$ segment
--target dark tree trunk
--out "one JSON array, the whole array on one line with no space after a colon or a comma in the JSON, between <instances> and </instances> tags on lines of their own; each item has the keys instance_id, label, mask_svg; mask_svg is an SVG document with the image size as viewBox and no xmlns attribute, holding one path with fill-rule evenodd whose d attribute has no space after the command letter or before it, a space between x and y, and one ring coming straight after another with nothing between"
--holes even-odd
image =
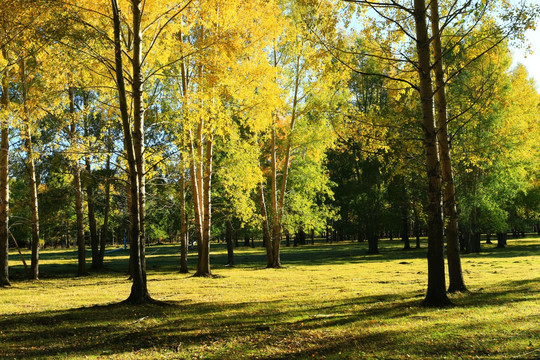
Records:
<instances>
[{"instance_id":1,"label":"dark tree trunk","mask_svg":"<svg viewBox=\"0 0 540 360\"><path fill-rule=\"evenodd\" d=\"M379 238L377 234L373 232L369 232L368 237L368 254L377 254L379 253L378 246Z\"/></svg>"},{"instance_id":2,"label":"dark tree trunk","mask_svg":"<svg viewBox=\"0 0 540 360\"><path fill-rule=\"evenodd\" d=\"M234 256L234 252L232 235L233 231L231 221L227 219L226 224L226 234L225 234L227 249L227 266L233 266L235 265Z\"/></svg>"},{"instance_id":3,"label":"dark tree trunk","mask_svg":"<svg viewBox=\"0 0 540 360\"><path fill-rule=\"evenodd\" d=\"M100 241L99 257L101 262L102 269L104 265L104 257L106 245L108 241L109 235L109 229L110 203L110 181L109 177L110 167L110 154L107 158L106 167L107 173L107 177L105 180L105 203L104 220L102 229L102 233Z\"/></svg>"},{"instance_id":4,"label":"dark tree trunk","mask_svg":"<svg viewBox=\"0 0 540 360\"><path fill-rule=\"evenodd\" d=\"M471 245L471 252L478 253L482 252L481 251L481 235L479 232L475 232L472 234Z\"/></svg>"},{"instance_id":5,"label":"dark tree trunk","mask_svg":"<svg viewBox=\"0 0 540 360\"><path fill-rule=\"evenodd\" d=\"M408 204L406 199L404 196L404 200L402 206L402 229L401 240L403 241L404 245L404 250L408 250L412 248L410 247L409 230L410 232L409 225L408 208Z\"/></svg>"},{"instance_id":6,"label":"dark tree trunk","mask_svg":"<svg viewBox=\"0 0 540 360\"><path fill-rule=\"evenodd\" d=\"M325 242L328 243L329 243L330 239L330 231L327 225L325 233Z\"/></svg>"},{"instance_id":7,"label":"dark tree trunk","mask_svg":"<svg viewBox=\"0 0 540 360\"><path fill-rule=\"evenodd\" d=\"M420 223L419 218L417 212L417 211L414 207L414 234L416 242L416 248L418 249L421 247L420 242Z\"/></svg>"},{"instance_id":8,"label":"dark tree trunk","mask_svg":"<svg viewBox=\"0 0 540 360\"><path fill-rule=\"evenodd\" d=\"M97 232L97 228L95 214L95 208L94 187L92 183L91 174L91 167L89 159L86 159L86 170L89 182L86 188L87 197L88 217L90 233L90 242L92 254L92 261L91 270L103 270L103 258L100 257L99 240Z\"/></svg>"},{"instance_id":9,"label":"dark tree trunk","mask_svg":"<svg viewBox=\"0 0 540 360\"><path fill-rule=\"evenodd\" d=\"M84 234L83 215L83 197L81 185L81 170L77 160L75 160L72 167L73 175L73 183L75 194L75 206L77 230L77 237L76 237L78 252L78 269L77 276L83 276L87 275L86 266L86 255ZM69 86L69 92L71 123L70 134L71 132L71 145L75 145L76 130L75 115L74 90L72 86Z\"/></svg>"},{"instance_id":10,"label":"dark tree trunk","mask_svg":"<svg viewBox=\"0 0 540 360\"><path fill-rule=\"evenodd\" d=\"M428 183L428 255L428 289L422 305L429 306L447 306L451 304L446 294L442 213L441 198L441 173L437 145L437 132L433 115L433 94L431 78L430 51L430 41L427 30L426 15L426 5L424 0L414 0L414 14L416 31L418 62L418 71L420 82L420 93L423 121L422 120L423 139L426 161L426 167Z\"/></svg>"},{"instance_id":11,"label":"dark tree trunk","mask_svg":"<svg viewBox=\"0 0 540 360\"><path fill-rule=\"evenodd\" d=\"M486 234L486 244L492 244L491 239L491 234L492 233L488 232Z\"/></svg>"},{"instance_id":12,"label":"dark tree trunk","mask_svg":"<svg viewBox=\"0 0 540 360\"><path fill-rule=\"evenodd\" d=\"M463 231L462 234L460 241L460 245L461 251L462 251L467 254L471 252L471 233L468 231Z\"/></svg>"},{"instance_id":13,"label":"dark tree trunk","mask_svg":"<svg viewBox=\"0 0 540 360\"><path fill-rule=\"evenodd\" d=\"M9 241L9 125L7 116L1 116L1 128L0 171L0 287L10 286L9 275L8 259ZM0 110L7 111L9 103L9 80L8 67L6 66L3 72L1 85L2 95L0 99ZM3 58L7 60L6 50L2 49Z\"/></svg>"},{"instance_id":14,"label":"dark tree trunk","mask_svg":"<svg viewBox=\"0 0 540 360\"><path fill-rule=\"evenodd\" d=\"M507 233L503 233L499 232L501 233L497 233L497 248L502 248L506 247L507 239Z\"/></svg>"},{"instance_id":15,"label":"dark tree trunk","mask_svg":"<svg viewBox=\"0 0 540 360\"><path fill-rule=\"evenodd\" d=\"M433 40L433 46L435 61L434 67L436 91L435 91L438 132L439 147L441 162L443 184L444 214L446 218L446 234L449 280L449 292L467 291L462 272L458 233L458 218L455 197L455 191L448 132L447 107L443 66L443 60L441 38L441 33L439 27L439 11L438 0L432 0L430 4L431 10L431 21Z\"/></svg>"},{"instance_id":16,"label":"dark tree trunk","mask_svg":"<svg viewBox=\"0 0 540 360\"><path fill-rule=\"evenodd\" d=\"M311 244L314 245L315 241L315 236L314 229L311 229L310 236L311 240Z\"/></svg>"}]
</instances>

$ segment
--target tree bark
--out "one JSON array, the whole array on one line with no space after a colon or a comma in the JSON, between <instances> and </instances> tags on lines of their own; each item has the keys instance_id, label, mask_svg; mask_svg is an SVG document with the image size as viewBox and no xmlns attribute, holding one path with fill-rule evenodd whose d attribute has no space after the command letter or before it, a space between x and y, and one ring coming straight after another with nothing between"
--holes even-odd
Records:
<instances>
[{"instance_id":1,"label":"tree bark","mask_svg":"<svg viewBox=\"0 0 540 360\"><path fill-rule=\"evenodd\" d=\"M104 266L104 258L105 248L108 241L109 233L108 224L109 226L110 206L110 181L109 177L110 169L110 154L107 157L106 167L107 173L105 181L105 201L104 220L102 230L102 235L100 241L99 257L101 261L102 269Z\"/></svg>"},{"instance_id":2,"label":"tree bark","mask_svg":"<svg viewBox=\"0 0 540 360\"><path fill-rule=\"evenodd\" d=\"M402 225L401 238L404 244L404 250L408 250L411 249L410 243L409 232L410 231L409 226L409 220L408 201L407 196L403 196L402 209Z\"/></svg>"},{"instance_id":3,"label":"tree bark","mask_svg":"<svg viewBox=\"0 0 540 360\"><path fill-rule=\"evenodd\" d=\"M264 193L263 185L261 182L258 187L258 192L260 204L261 213L262 217L263 237L263 241L266 249L267 259L267 266L268 268L272 267L273 261L273 243L271 234L268 222L268 217L265 198Z\"/></svg>"},{"instance_id":4,"label":"tree bark","mask_svg":"<svg viewBox=\"0 0 540 360\"><path fill-rule=\"evenodd\" d=\"M140 201L141 189L139 183L141 177L138 173L143 164L142 157L144 153L142 148L144 139L138 134L137 144L139 148L135 150L134 139L134 132L131 128L125 83L123 71L120 10L119 11L117 0L111 0L114 28L115 58L115 71L124 139L124 143L128 165L129 187L131 199L131 203L129 207L130 227L130 258L131 274L133 282L130 295L126 302L136 304L140 304L152 301L147 289L147 283L143 235L141 219L145 216L140 214L140 210L144 203ZM142 85L141 58L142 36L140 27L141 21L141 0L132 0L133 24L133 57L132 61L133 77L132 85L134 124L139 126L135 131L141 131L143 111L142 106Z\"/></svg>"},{"instance_id":5,"label":"tree bark","mask_svg":"<svg viewBox=\"0 0 540 360\"><path fill-rule=\"evenodd\" d=\"M95 208L94 187L91 178L87 185L86 190L87 198L88 216L90 235L90 242L92 254L92 261L91 270L101 270L103 267L103 260L104 259L100 258L99 243L95 214ZM85 159L86 165L86 173L89 179L91 176L91 167L89 159Z\"/></svg>"},{"instance_id":6,"label":"tree bark","mask_svg":"<svg viewBox=\"0 0 540 360\"><path fill-rule=\"evenodd\" d=\"M78 269L77 276L83 276L87 275L86 266L86 255L84 234L83 219L83 204L81 183L80 174L80 168L78 164L74 164L73 172L74 180L73 179L76 200L75 205L76 214L77 222L77 235L78 257Z\"/></svg>"},{"instance_id":7,"label":"tree bark","mask_svg":"<svg viewBox=\"0 0 540 360\"><path fill-rule=\"evenodd\" d=\"M203 228L204 234L203 247L204 253L203 251L202 261L200 269L200 274L204 273L204 276L211 276L210 263L210 250L211 228L211 183L213 172L212 168L213 162L213 140L210 134L206 140L206 156L204 176L204 196L203 200L204 212L204 224Z\"/></svg>"},{"instance_id":8,"label":"tree bark","mask_svg":"<svg viewBox=\"0 0 540 360\"><path fill-rule=\"evenodd\" d=\"M234 252L232 236L232 225L230 220L226 220L226 234L225 234L227 250L227 266L233 266L235 265L234 256Z\"/></svg>"},{"instance_id":9,"label":"tree bark","mask_svg":"<svg viewBox=\"0 0 540 360\"><path fill-rule=\"evenodd\" d=\"M505 232L501 232L496 234L497 236L497 248L502 248L506 247L507 239L507 233Z\"/></svg>"},{"instance_id":10,"label":"tree bark","mask_svg":"<svg viewBox=\"0 0 540 360\"><path fill-rule=\"evenodd\" d=\"M29 114L27 103L26 65L23 56L20 62L19 70L20 70L21 89L24 123L24 139L27 157L26 162L30 192L30 202L32 222L32 234L31 257L31 263L29 277L35 280L39 279L39 222L38 201L37 184L36 179L33 146L31 139L31 130Z\"/></svg>"},{"instance_id":11,"label":"tree bark","mask_svg":"<svg viewBox=\"0 0 540 360\"><path fill-rule=\"evenodd\" d=\"M271 175L272 208L272 261L269 268L281 268L280 257L281 228L279 220L280 216L279 215L278 199L277 186L277 171L276 136L275 125L272 130L271 141L272 154L271 155L271 164L272 168Z\"/></svg>"},{"instance_id":12,"label":"tree bark","mask_svg":"<svg viewBox=\"0 0 540 360\"><path fill-rule=\"evenodd\" d=\"M458 231L458 218L455 197L455 190L448 131L447 108L447 104L445 90L441 37L441 33L439 27L439 17L438 0L432 0L430 5L431 9L431 22L433 41L435 84L436 88L435 92L439 148L441 163L443 184L444 214L446 218L446 231L447 253L449 277L449 292L467 291L463 276L461 264Z\"/></svg>"},{"instance_id":13,"label":"tree bark","mask_svg":"<svg viewBox=\"0 0 540 360\"><path fill-rule=\"evenodd\" d=\"M416 32L416 40L418 59L418 71L420 83L420 99L421 97L423 140L425 152L428 186L428 268L428 289L422 305L440 307L452 304L446 294L443 235L443 227L441 197L441 173L437 145L437 133L433 113L433 101L430 59L430 42L427 29L425 0L414 0L414 13Z\"/></svg>"},{"instance_id":14,"label":"tree bark","mask_svg":"<svg viewBox=\"0 0 540 360\"><path fill-rule=\"evenodd\" d=\"M189 271L187 263L188 245L188 232L186 215L185 190L186 185L185 176L185 168L184 159L181 153L180 162L181 171L180 182L180 206L181 228L181 243L180 266L180 273L188 273ZM182 57L181 64L182 95L186 98L188 91L188 77L183 53L181 53ZM181 30L179 33L179 40L182 44L184 42ZM181 146L184 148L184 139L182 138Z\"/></svg>"},{"instance_id":15,"label":"tree bark","mask_svg":"<svg viewBox=\"0 0 540 360\"><path fill-rule=\"evenodd\" d=\"M181 162L181 172L179 184L180 188L180 219L180 242L181 249L180 258L180 273L188 273L189 271L187 263L188 243L188 235L186 218L185 209L186 206L185 201L185 179L184 164L182 159Z\"/></svg>"},{"instance_id":16,"label":"tree bark","mask_svg":"<svg viewBox=\"0 0 540 360\"><path fill-rule=\"evenodd\" d=\"M0 126L1 126L0 155L0 287L10 286L9 275L8 257L9 243L9 125L7 116L2 116ZM3 70L1 85L2 95L0 99L1 110L7 111L9 104L9 81L8 66ZM7 60L7 51L3 47L2 52L3 57Z\"/></svg>"},{"instance_id":17,"label":"tree bark","mask_svg":"<svg viewBox=\"0 0 540 360\"><path fill-rule=\"evenodd\" d=\"M86 265L86 256L83 221L83 199L80 174L81 170L77 159L74 159L72 165L73 179L73 183L75 194L75 206L77 230L77 238L76 236L78 252L78 267L77 276L87 276ZM71 139L71 146L74 147L76 143L76 120L74 96L74 89L71 85L68 90L69 94L71 123L70 133Z\"/></svg>"}]
</instances>

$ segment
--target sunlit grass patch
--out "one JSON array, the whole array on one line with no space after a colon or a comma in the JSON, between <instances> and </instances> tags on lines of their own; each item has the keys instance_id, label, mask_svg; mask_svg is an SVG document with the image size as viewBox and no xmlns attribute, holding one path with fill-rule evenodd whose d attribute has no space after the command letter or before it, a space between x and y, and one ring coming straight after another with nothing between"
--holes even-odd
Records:
<instances>
[{"instance_id":1,"label":"sunlit grass patch","mask_svg":"<svg viewBox=\"0 0 540 360\"><path fill-rule=\"evenodd\" d=\"M0 289L0 358L101 358L240 359L245 358L284 359L295 358L340 359L505 358L534 359L539 357L540 239L511 240L506 250L484 245L483 253L463 255L464 276L472 293L450 295L457 307L446 309L426 309L418 306L424 295L427 277L425 249L402 251L400 241L383 241L381 255L366 255L366 245L357 243L319 244L283 249L284 269L264 269L264 251L261 247L236 249L237 267L225 267L225 250L222 244L213 247L212 262L217 278L196 278L178 272L178 245L152 246L148 248L148 285L151 296L168 304L137 307L120 304L128 295L131 285L127 278L127 252L117 251L107 258L108 271L79 278L73 276L77 264L72 250L43 250L42 255L42 280L35 282L15 280L11 288ZM197 257L192 253L189 262L192 270Z\"/></svg>"}]
</instances>

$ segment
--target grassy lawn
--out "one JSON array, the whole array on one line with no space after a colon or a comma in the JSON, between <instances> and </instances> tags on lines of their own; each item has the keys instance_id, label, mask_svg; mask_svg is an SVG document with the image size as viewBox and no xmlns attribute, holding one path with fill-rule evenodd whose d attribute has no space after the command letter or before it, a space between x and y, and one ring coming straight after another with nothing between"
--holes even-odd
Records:
<instances>
[{"instance_id":1,"label":"grassy lawn","mask_svg":"<svg viewBox=\"0 0 540 360\"><path fill-rule=\"evenodd\" d=\"M463 255L464 276L471 293L450 295L456 307L445 309L427 309L419 306L425 292L427 278L426 249L403 251L399 241L381 241L381 255L366 255L367 244L348 243L306 245L298 248L282 248L283 269L264 269L265 257L263 248L235 248L237 267L225 267L226 257L224 244L213 245L212 260L215 279L195 278L177 272L179 248L176 244L147 247L148 285L151 295L167 304L138 307L118 304L129 295L130 284L126 275L128 252L121 250L106 255L107 272L76 278L76 249L44 250L41 254L41 280L37 282L22 281L23 269L17 252L10 255L12 287L0 289L0 359L20 358L181 359L309 359L418 359L447 358L540 359L540 238L509 240L506 250L483 244L483 253ZM194 269L197 254L191 253L189 266Z\"/></svg>"}]
</instances>

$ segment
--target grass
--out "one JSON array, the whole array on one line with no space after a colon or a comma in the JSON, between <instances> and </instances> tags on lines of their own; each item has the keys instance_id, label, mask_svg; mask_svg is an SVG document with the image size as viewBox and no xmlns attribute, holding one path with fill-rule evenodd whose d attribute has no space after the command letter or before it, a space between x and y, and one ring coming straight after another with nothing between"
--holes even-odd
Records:
<instances>
[{"instance_id":1,"label":"grass","mask_svg":"<svg viewBox=\"0 0 540 360\"><path fill-rule=\"evenodd\" d=\"M163 300L167 305L131 306L118 303L129 296L130 284L126 275L128 252L122 250L108 254L106 260L107 271L87 277L76 278L76 254L74 249L44 250L41 254L41 280L36 282L22 281L23 269L17 253L10 255L12 287L0 289L0 358L78 359L83 357L105 359L314 359L424 359L441 358L540 359L540 238L510 240L506 250L483 244L483 253L463 255L464 274L471 293L450 295L456 307L445 309L420 308L426 286L426 249L403 251L399 241L382 241L380 255L366 255L367 244L347 243L308 245L296 248L284 248L281 254L285 269L264 269L265 259L263 248L236 248L237 267L225 267L226 255L223 244L213 245L212 257L213 271L220 276L212 279L191 277L177 272L179 248L173 244L147 247L148 285L152 297ZM190 268L194 269L196 255L192 253L189 258Z\"/></svg>"}]
</instances>

